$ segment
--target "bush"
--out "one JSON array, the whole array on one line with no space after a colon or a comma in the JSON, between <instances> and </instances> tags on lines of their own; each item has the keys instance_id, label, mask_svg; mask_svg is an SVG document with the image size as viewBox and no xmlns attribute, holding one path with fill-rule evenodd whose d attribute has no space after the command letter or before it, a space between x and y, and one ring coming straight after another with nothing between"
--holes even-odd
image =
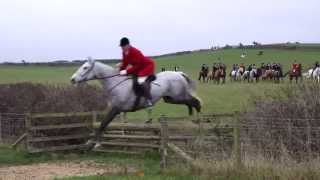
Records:
<instances>
[{"instance_id":1,"label":"bush","mask_svg":"<svg viewBox=\"0 0 320 180\"><path fill-rule=\"evenodd\" d=\"M103 110L107 108L107 94L100 88L96 86L92 86L85 84L78 87L74 87L70 85L49 85L26 83L20 83L16 84L4 84L0 85L0 113L37 113L60 112L79 112L97 110Z\"/></svg>"},{"instance_id":2,"label":"bush","mask_svg":"<svg viewBox=\"0 0 320 180\"><path fill-rule=\"evenodd\" d=\"M252 145L255 153L259 152L272 158L283 158L285 154L295 159L302 160L304 158L313 156L320 152L320 145L319 141L320 137L320 87L318 84L301 84L303 85L291 86L291 85L281 88L275 92L270 92L262 99L255 99L255 110L246 114L243 123L243 131L245 138L245 143Z\"/></svg>"}]
</instances>

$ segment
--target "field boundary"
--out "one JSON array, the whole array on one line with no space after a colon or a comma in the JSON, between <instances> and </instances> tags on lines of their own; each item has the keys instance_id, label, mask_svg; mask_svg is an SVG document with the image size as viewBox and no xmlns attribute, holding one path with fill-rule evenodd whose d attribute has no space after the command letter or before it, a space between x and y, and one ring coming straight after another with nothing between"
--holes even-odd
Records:
<instances>
[{"instance_id":1,"label":"field boundary","mask_svg":"<svg viewBox=\"0 0 320 180\"><path fill-rule=\"evenodd\" d=\"M99 152L111 152L133 154L140 154L150 151L159 152L161 155L161 168L167 168L169 155L175 154L187 162L191 162L190 159L196 158L183 149L184 145L197 140L201 137L202 140L209 143L212 141L219 141L220 138L216 131L218 130L222 133L233 133L233 127L229 127L215 128L215 131L209 132L213 128L205 125L216 117L233 117L235 114L207 114L198 117L192 121L188 120L184 117L168 117L164 116L160 117L158 121L152 124L136 123L111 123L102 136L102 148L98 149ZM93 111L95 112L67 113L25 114L25 122L26 132L17 138L12 145L14 148L23 142L28 152L33 153L73 150L86 150L85 142L94 135L94 131L100 124L98 117L105 114L104 113ZM189 123L189 125L184 124Z\"/></svg>"}]
</instances>

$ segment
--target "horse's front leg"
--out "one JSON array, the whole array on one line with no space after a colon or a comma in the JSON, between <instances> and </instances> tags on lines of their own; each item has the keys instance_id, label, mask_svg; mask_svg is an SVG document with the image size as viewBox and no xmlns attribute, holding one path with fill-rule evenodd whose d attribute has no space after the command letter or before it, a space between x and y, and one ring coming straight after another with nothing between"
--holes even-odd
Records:
<instances>
[{"instance_id":1,"label":"horse's front leg","mask_svg":"<svg viewBox=\"0 0 320 180\"><path fill-rule=\"evenodd\" d=\"M152 107L150 107L146 109L147 115L147 121L146 119L145 123L152 123L152 119L153 121L152 116Z\"/></svg>"},{"instance_id":2,"label":"horse's front leg","mask_svg":"<svg viewBox=\"0 0 320 180\"><path fill-rule=\"evenodd\" d=\"M101 142L101 137L102 133L106 128L111 121L115 118L115 116L119 114L121 112L116 108L112 108L110 112L107 115L105 119L101 122L100 127L96 130L95 135L95 144L94 148L100 147L101 145L100 140Z\"/></svg>"}]
</instances>

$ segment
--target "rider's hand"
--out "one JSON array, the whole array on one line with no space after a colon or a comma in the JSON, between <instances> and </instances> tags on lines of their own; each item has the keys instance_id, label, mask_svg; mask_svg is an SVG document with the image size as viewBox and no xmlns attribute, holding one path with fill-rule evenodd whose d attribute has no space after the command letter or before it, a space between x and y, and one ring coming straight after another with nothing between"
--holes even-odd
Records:
<instances>
[{"instance_id":1,"label":"rider's hand","mask_svg":"<svg viewBox=\"0 0 320 180\"><path fill-rule=\"evenodd\" d=\"M125 70L121 70L119 74L122 75L127 75L127 71Z\"/></svg>"}]
</instances>

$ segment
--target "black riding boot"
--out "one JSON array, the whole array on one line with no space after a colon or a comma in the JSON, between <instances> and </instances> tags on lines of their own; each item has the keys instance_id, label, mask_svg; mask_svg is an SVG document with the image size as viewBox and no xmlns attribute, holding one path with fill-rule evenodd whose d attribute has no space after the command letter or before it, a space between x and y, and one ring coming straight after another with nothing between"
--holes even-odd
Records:
<instances>
[{"instance_id":1,"label":"black riding boot","mask_svg":"<svg viewBox=\"0 0 320 180\"><path fill-rule=\"evenodd\" d=\"M150 91L150 82L147 81L145 82L141 85L143 90L144 97L146 98L148 105L148 106L152 106L152 97Z\"/></svg>"}]
</instances>

